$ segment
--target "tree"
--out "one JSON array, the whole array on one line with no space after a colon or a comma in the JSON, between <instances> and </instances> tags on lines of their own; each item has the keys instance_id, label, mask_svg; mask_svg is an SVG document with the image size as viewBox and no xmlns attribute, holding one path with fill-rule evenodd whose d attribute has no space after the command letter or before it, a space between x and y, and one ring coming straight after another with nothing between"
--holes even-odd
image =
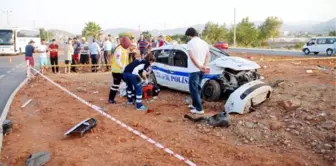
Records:
<instances>
[{"instance_id":1,"label":"tree","mask_svg":"<svg viewBox=\"0 0 336 166\"><path fill-rule=\"evenodd\" d=\"M85 23L85 26L83 30L82 31L82 36L87 37L91 36L95 38L96 40L102 32L102 29L99 24L97 24L94 22L87 22L89 23Z\"/></svg>"},{"instance_id":2,"label":"tree","mask_svg":"<svg viewBox=\"0 0 336 166\"><path fill-rule=\"evenodd\" d=\"M48 31L43 28L40 28L39 31L41 40L42 39L44 39L48 41L51 40L52 36L53 37L52 33Z\"/></svg>"},{"instance_id":3,"label":"tree","mask_svg":"<svg viewBox=\"0 0 336 166\"><path fill-rule=\"evenodd\" d=\"M125 36L129 37L130 39L133 38L133 34L129 32L121 32L123 33L119 33L119 38L121 38Z\"/></svg>"},{"instance_id":4,"label":"tree","mask_svg":"<svg viewBox=\"0 0 336 166\"><path fill-rule=\"evenodd\" d=\"M272 39L280 36L280 34L279 30L282 24L282 21L277 17L270 16L272 17L267 17L265 21L263 23L259 28L260 31L259 38L262 42L265 42L265 40L272 38Z\"/></svg>"},{"instance_id":5,"label":"tree","mask_svg":"<svg viewBox=\"0 0 336 166\"><path fill-rule=\"evenodd\" d=\"M328 35L329 36L336 36L336 30L332 30L334 31L330 31Z\"/></svg>"},{"instance_id":6,"label":"tree","mask_svg":"<svg viewBox=\"0 0 336 166\"><path fill-rule=\"evenodd\" d=\"M237 24L236 31L236 40L239 45L244 46L255 46L259 45L259 42L258 37L259 31L252 22L250 22L248 17L244 18L243 17L242 21ZM234 29L232 27L227 36L227 39L228 37L230 43L233 43Z\"/></svg>"},{"instance_id":7,"label":"tree","mask_svg":"<svg viewBox=\"0 0 336 166\"><path fill-rule=\"evenodd\" d=\"M141 33L144 37L144 39L150 39L152 36L149 31L145 31Z\"/></svg>"},{"instance_id":8,"label":"tree","mask_svg":"<svg viewBox=\"0 0 336 166\"><path fill-rule=\"evenodd\" d=\"M178 34L171 36L172 40L174 40L178 42L179 43L180 43L184 44L188 42L188 40L187 36L179 34Z\"/></svg>"},{"instance_id":9,"label":"tree","mask_svg":"<svg viewBox=\"0 0 336 166\"><path fill-rule=\"evenodd\" d=\"M226 39L226 35L228 31L225 26L225 24L221 25L215 23L209 22L207 24L206 22L205 28L202 33L202 36L204 40L211 44L215 43L219 41L222 41Z\"/></svg>"}]
</instances>

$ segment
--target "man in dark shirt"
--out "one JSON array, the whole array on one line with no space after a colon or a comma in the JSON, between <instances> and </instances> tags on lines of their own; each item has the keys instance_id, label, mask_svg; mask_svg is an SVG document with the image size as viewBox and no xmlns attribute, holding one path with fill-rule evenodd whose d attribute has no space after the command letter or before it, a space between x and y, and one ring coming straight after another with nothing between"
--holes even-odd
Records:
<instances>
[{"instance_id":1,"label":"man in dark shirt","mask_svg":"<svg viewBox=\"0 0 336 166\"><path fill-rule=\"evenodd\" d=\"M50 61L52 66L52 70L54 74L59 73L58 60L58 45L56 44L56 40L54 39L53 38L52 43L49 47L50 57Z\"/></svg>"},{"instance_id":2,"label":"man in dark shirt","mask_svg":"<svg viewBox=\"0 0 336 166\"><path fill-rule=\"evenodd\" d=\"M30 41L29 43L25 48L25 61L29 61L29 65L33 67L34 67L34 61L33 54L35 51L34 45L35 43L34 41Z\"/></svg>"}]
</instances>

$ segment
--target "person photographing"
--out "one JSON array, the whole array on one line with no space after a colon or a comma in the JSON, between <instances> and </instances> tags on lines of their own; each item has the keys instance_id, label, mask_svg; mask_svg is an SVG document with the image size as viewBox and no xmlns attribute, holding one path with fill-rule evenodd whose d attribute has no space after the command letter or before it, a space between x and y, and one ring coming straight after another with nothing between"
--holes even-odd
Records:
<instances>
[{"instance_id":1,"label":"person photographing","mask_svg":"<svg viewBox=\"0 0 336 166\"><path fill-rule=\"evenodd\" d=\"M140 111L147 111L148 109L147 107L142 104L142 88L143 84L148 84L148 76L150 73L150 66L154 61L155 63L155 58L152 54L148 54L143 60L140 60L141 56L140 50L136 52L136 57L137 59L133 61L133 62L126 66L123 72L123 76L125 83L126 81L127 89L127 94L128 104L133 104L134 100L132 96L132 92L134 88L135 92L135 96L136 95L135 101L136 105L136 109Z\"/></svg>"}]
</instances>

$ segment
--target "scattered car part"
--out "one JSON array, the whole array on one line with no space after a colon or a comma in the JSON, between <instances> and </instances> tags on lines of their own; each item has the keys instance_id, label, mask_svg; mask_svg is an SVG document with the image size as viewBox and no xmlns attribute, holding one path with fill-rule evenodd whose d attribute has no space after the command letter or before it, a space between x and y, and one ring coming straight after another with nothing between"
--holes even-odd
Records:
<instances>
[{"instance_id":1,"label":"scattered car part","mask_svg":"<svg viewBox=\"0 0 336 166\"><path fill-rule=\"evenodd\" d=\"M228 113L233 113L231 112L242 114L250 112L251 110L250 108L259 104L260 104L270 97L272 90L271 86L270 86L259 80L255 80L255 81L250 82L243 85L237 89L231 94L226 102L225 107L225 111Z\"/></svg>"},{"instance_id":2,"label":"scattered car part","mask_svg":"<svg viewBox=\"0 0 336 166\"><path fill-rule=\"evenodd\" d=\"M22 105L21 108L23 108L27 106L32 100L31 98L30 100L29 100Z\"/></svg>"},{"instance_id":3,"label":"scattered car part","mask_svg":"<svg viewBox=\"0 0 336 166\"><path fill-rule=\"evenodd\" d=\"M26 159L25 163L25 166L42 166L46 164L50 159L50 153L48 152L42 151L44 152L40 152L29 155L30 156Z\"/></svg>"},{"instance_id":4,"label":"scattered car part","mask_svg":"<svg viewBox=\"0 0 336 166\"><path fill-rule=\"evenodd\" d=\"M80 134L80 136L82 136L88 132L90 130L96 126L97 122L97 120L93 118L89 118L85 120L84 120L77 124L65 133L64 136L66 136L74 134Z\"/></svg>"},{"instance_id":5,"label":"scattered car part","mask_svg":"<svg viewBox=\"0 0 336 166\"><path fill-rule=\"evenodd\" d=\"M209 117L200 117L194 118L187 114L184 115L184 118L186 118L194 122L199 122L204 121L211 126L216 127L226 127L230 126L231 122L231 119L229 114L224 111Z\"/></svg>"},{"instance_id":6,"label":"scattered car part","mask_svg":"<svg viewBox=\"0 0 336 166\"><path fill-rule=\"evenodd\" d=\"M2 123L3 134L5 134L12 131L12 121L10 120L4 120L3 125Z\"/></svg>"}]
</instances>

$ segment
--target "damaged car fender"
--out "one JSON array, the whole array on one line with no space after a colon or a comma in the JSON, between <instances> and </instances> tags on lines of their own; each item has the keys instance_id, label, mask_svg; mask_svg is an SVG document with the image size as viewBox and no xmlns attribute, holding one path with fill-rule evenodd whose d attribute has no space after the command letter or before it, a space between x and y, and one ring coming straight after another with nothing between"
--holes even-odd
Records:
<instances>
[{"instance_id":1,"label":"damaged car fender","mask_svg":"<svg viewBox=\"0 0 336 166\"><path fill-rule=\"evenodd\" d=\"M260 104L269 98L272 92L272 87L259 80L255 80L245 84L240 87L233 92L229 97L225 104L225 111L228 113L233 113L231 112L242 114L250 112L251 108L256 105Z\"/></svg>"}]
</instances>

